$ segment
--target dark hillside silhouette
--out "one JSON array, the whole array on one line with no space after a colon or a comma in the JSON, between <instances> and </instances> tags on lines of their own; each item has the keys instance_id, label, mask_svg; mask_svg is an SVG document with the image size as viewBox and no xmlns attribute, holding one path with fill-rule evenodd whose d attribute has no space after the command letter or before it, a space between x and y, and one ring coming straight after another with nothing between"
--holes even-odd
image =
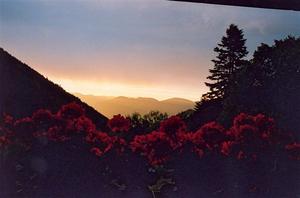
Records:
<instances>
[{"instance_id":1,"label":"dark hillside silhouette","mask_svg":"<svg viewBox=\"0 0 300 198\"><path fill-rule=\"evenodd\" d=\"M75 102L83 106L86 110L87 115L95 122L98 127L103 126L107 119L106 117L99 113L91 107L81 101L81 100L65 91L64 89L50 81L37 72L8 53L4 49L0 48L0 116L4 113L10 114L14 117L19 118L31 115L36 109L45 108L55 112L63 105L71 102Z\"/></svg>"}]
</instances>

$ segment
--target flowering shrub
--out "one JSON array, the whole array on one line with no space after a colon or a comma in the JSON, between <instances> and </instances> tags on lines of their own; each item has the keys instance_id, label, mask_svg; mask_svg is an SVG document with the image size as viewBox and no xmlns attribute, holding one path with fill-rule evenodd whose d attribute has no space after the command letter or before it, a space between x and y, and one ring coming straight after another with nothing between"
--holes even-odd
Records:
<instances>
[{"instance_id":1,"label":"flowering shrub","mask_svg":"<svg viewBox=\"0 0 300 198\"><path fill-rule=\"evenodd\" d=\"M3 117L3 121L2 125L5 127L10 126L12 125L14 121L13 117L7 114L4 114Z\"/></svg>"},{"instance_id":2,"label":"flowering shrub","mask_svg":"<svg viewBox=\"0 0 300 198\"><path fill-rule=\"evenodd\" d=\"M47 124L47 125L51 123L52 123L53 116L51 112L49 110L41 109L40 109L35 112L34 112L32 116L32 120L37 124Z\"/></svg>"},{"instance_id":3,"label":"flowering shrub","mask_svg":"<svg viewBox=\"0 0 300 198\"><path fill-rule=\"evenodd\" d=\"M205 141L203 140L201 131L198 130L198 131L192 134L191 133L190 139L189 139L192 144L192 151L194 151L199 157L203 157L204 156L204 152L206 148L205 143Z\"/></svg>"},{"instance_id":4,"label":"flowering shrub","mask_svg":"<svg viewBox=\"0 0 300 198\"><path fill-rule=\"evenodd\" d=\"M232 153L233 145L234 147L235 142L231 141L225 141L221 143L221 148L220 148L221 150L220 151L223 155L228 156Z\"/></svg>"},{"instance_id":5,"label":"flowering shrub","mask_svg":"<svg viewBox=\"0 0 300 198\"><path fill-rule=\"evenodd\" d=\"M150 165L159 165L164 163L171 159L173 152L182 153L184 148L191 150L201 157L212 155L232 156L238 159L248 159L255 160L259 157L264 157L270 152L276 153L280 149L286 152L290 158L299 160L300 147L298 142L288 133L284 136L276 127L273 119L261 114L253 116L243 113L239 114L234 118L232 126L227 130L221 125L215 122L210 122L202 126L195 132L188 132L186 125L182 119L177 116L173 116L161 122L158 129L147 134L143 135L130 134L130 120L118 114L108 121L107 126L112 133L103 132L97 130L95 125L85 114L83 109L75 103L71 103L61 107L61 109L55 114L45 109L38 110L30 117L14 120L11 116L5 115L0 123L0 148L15 142L28 148L32 144L32 140L36 137L44 136L53 141L60 142L70 140L75 136L85 139L91 147L90 151L98 156L102 156L113 149L119 154L123 153L128 147L134 152L146 157Z\"/></svg>"},{"instance_id":6,"label":"flowering shrub","mask_svg":"<svg viewBox=\"0 0 300 198\"><path fill-rule=\"evenodd\" d=\"M128 132L130 128L130 120L124 117L119 114L114 116L113 117L113 118L109 120L107 126L108 124L109 129L113 132Z\"/></svg>"},{"instance_id":7,"label":"flowering shrub","mask_svg":"<svg viewBox=\"0 0 300 198\"><path fill-rule=\"evenodd\" d=\"M201 157L203 156L205 152L218 152L223 142L227 140L227 137L225 129L219 124L215 122L211 122L204 125L193 134L192 134L191 138L191 142L192 142L194 146L193 150Z\"/></svg>"},{"instance_id":8,"label":"flowering shrub","mask_svg":"<svg viewBox=\"0 0 300 198\"><path fill-rule=\"evenodd\" d=\"M256 159L260 155L269 150L276 148L278 143L280 134L278 129L276 128L274 120L262 114L259 114L255 116L248 115L244 113L241 113L234 118L233 125L229 130L228 133L230 135L233 142L230 147L233 154L237 156L238 159L248 158L252 159Z\"/></svg>"},{"instance_id":9,"label":"flowering shrub","mask_svg":"<svg viewBox=\"0 0 300 198\"><path fill-rule=\"evenodd\" d=\"M52 126L54 127L49 128L47 132L47 133L41 135L46 135L50 140L58 142L63 142L70 139L68 135L65 134L63 129L61 127L57 126Z\"/></svg>"},{"instance_id":10,"label":"flowering shrub","mask_svg":"<svg viewBox=\"0 0 300 198\"><path fill-rule=\"evenodd\" d=\"M186 132L186 128L187 128L183 120L178 116L171 116L171 117L161 122L159 130L160 131L167 134L169 137L174 138L176 137L176 134L181 133L182 133Z\"/></svg>"},{"instance_id":11,"label":"flowering shrub","mask_svg":"<svg viewBox=\"0 0 300 198\"><path fill-rule=\"evenodd\" d=\"M74 119L79 117L84 114L84 109L78 104L74 102L67 104L62 106L60 110L57 113L57 115L65 119Z\"/></svg>"},{"instance_id":12,"label":"flowering shrub","mask_svg":"<svg viewBox=\"0 0 300 198\"><path fill-rule=\"evenodd\" d=\"M124 152L127 145L127 144L126 140L122 138L117 136L113 136L112 138L111 136L111 142L113 146L112 148L116 150L115 151L118 153L116 154L122 154Z\"/></svg>"},{"instance_id":13,"label":"flowering shrub","mask_svg":"<svg viewBox=\"0 0 300 198\"><path fill-rule=\"evenodd\" d=\"M160 123L159 131L166 134L170 140L170 143L173 149L178 149L181 151L183 146L186 142L187 141L186 137L187 129L186 125L182 119L178 116L171 116L170 118L166 119Z\"/></svg>"},{"instance_id":14,"label":"flowering shrub","mask_svg":"<svg viewBox=\"0 0 300 198\"><path fill-rule=\"evenodd\" d=\"M0 135L0 148L3 148L9 145L11 142L7 136L6 135L2 135L1 137Z\"/></svg>"},{"instance_id":15,"label":"flowering shrub","mask_svg":"<svg viewBox=\"0 0 300 198\"><path fill-rule=\"evenodd\" d=\"M150 133L145 135L141 135L135 136L134 140L131 142L130 146L133 152L137 152L146 157L151 165L159 165L164 163L170 159L171 154L173 150L170 139L165 133L161 132L154 131Z\"/></svg>"},{"instance_id":16,"label":"flowering shrub","mask_svg":"<svg viewBox=\"0 0 300 198\"><path fill-rule=\"evenodd\" d=\"M86 141L90 144L92 145L92 149L90 151L98 156L101 156L108 152L113 146L113 142L111 137L106 133L105 133L98 131L92 131L94 132L89 132L86 137Z\"/></svg>"},{"instance_id":17,"label":"flowering shrub","mask_svg":"<svg viewBox=\"0 0 300 198\"><path fill-rule=\"evenodd\" d=\"M90 133L96 130L96 126L95 125L88 117L84 116L81 116L76 120L75 125L75 130L79 133Z\"/></svg>"},{"instance_id":18,"label":"flowering shrub","mask_svg":"<svg viewBox=\"0 0 300 198\"><path fill-rule=\"evenodd\" d=\"M5 115L0 123L0 161L5 163L17 159L21 159L37 152L52 152L52 148L47 145L54 145L54 153L57 145L65 155L72 151L71 157L75 159L90 159L82 156L82 150L86 148L93 155L103 158L101 167L105 167L105 177L115 175L115 171L112 172L111 168L116 168L115 163L119 156L110 156L115 153L119 155L125 152L126 161L121 159L120 164L125 172L133 170L131 164L139 169L140 161L133 158L128 154L134 153L142 156L150 166L148 176L155 176L160 179L156 182L159 187L163 185L160 181L173 175L172 171L184 170L176 179L188 176L187 172L191 173L195 170L205 171L201 178L211 187L216 184L218 189L224 184L227 188L232 188L233 184L228 183L227 172L238 170L239 177L232 180L232 174L229 179L235 183L242 181L241 186L246 186L247 190L253 192L264 192L260 189L270 189L269 181L275 181L277 186L276 177L283 175L290 179L299 163L293 160L300 160L300 143L295 140L291 133L281 133L276 127L273 119L261 114L253 116L243 113L236 116L231 127L226 129L215 121L205 124L195 131L188 131L185 123L179 116L173 116L161 122L159 128L156 124L156 130L151 129L149 133L138 135L137 128L134 130L129 120L120 115L115 116L107 122L107 130L99 131L91 119L87 117L79 105L72 103L63 106L56 114L44 109L34 112L32 116L15 120L11 117ZM186 152L191 152L203 160L198 162ZM178 163L167 163L175 159L179 159ZM192 172L188 169L191 162L196 164L191 167ZM183 154L188 154L184 160L180 160ZM64 160L64 156L58 156L58 160ZM44 137L35 142L35 137ZM49 144L43 144L46 137ZM42 147L33 145L42 143ZM56 156L51 153L44 156ZM175 169L166 169L173 165ZM79 167L85 166L81 161ZM213 178L220 179L220 181L214 181ZM281 161L289 158L291 161ZM67 145L61 148L62 143ZM100 169L95 167L94 171ZM156 185L154 183L149 189Z\"/></svg>"},{"instance_id":19,"label":"flowering shrub","mask_svg":"<svg viewBox=\"0 0 300 198\"><path fill-rule=\"evenodd\" d=\"M296 160L300 160L300 143L293 143L286 145L286 147L285 148L288 153L289 157L292 159Z\"/></svg>"},{"instance_id":20,"label":"flowering shrub","mask_svg":"<svg viewBox=\"0 0 300 198\"><path fill-rule=\"evenodd\" d=\"M12 143L12 139L14 135L12 130L13 126L13 117L10 116L6 114L4 114L2 123L1 121L0 124L0 149L3 148L5 148Z\"/></svg>"}]
</instances>

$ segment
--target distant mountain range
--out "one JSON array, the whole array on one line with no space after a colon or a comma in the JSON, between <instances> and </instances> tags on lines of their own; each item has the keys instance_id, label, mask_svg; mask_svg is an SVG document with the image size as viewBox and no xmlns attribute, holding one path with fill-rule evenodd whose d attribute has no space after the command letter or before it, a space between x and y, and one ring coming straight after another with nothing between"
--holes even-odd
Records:
<instances>
[{"instance_id":1,"label":"distant mountain range","mask_svg":"<svg viewBox=\"0 0 300 198\"><path fill-rule=\"evenodd\" d=\"M157 110L161 112L165 112L171 115L184 111L188 109L194 108L194 102L192 101L180 98L173 98L161 101L151 98L136 98L120 97L98 96L77 94L73 95L67 92L61 87L52 82L27 65L8 53L4 49L0 48L0 118L5 112L17 118L28 116L32 114L36 110L40 108L46 108L54 112L55 112L63 105L74 101L82 105L86 110L87 115L99 126L103 126L105 125L107 118L104 116L111 117L116 114L128 115L137 112L141 114L145 114L152 110Z\"/></svg>"},{"instance_id":2,"label":"distant mountain range","mask_svg":"<svg viewBox=\"0 0 300 198\"><path fill-rule=\"evenodd\" d=\"M100 128L106 124L107 118L85 103L78 98L67 92L61 87L55 84L37 72L8 53L4 49L0 48L0 119L3 113L7 113L17 118L25 117L30 115L39 108L46 108L54 112L55 112L63 105L74 101L81 105L85 108L87 116L91 118L96 124Z\"/></svg>"},{"instance_id":3,"label":"distant mountain range","mask_svg":"<svg viewBox=\"0 0 300 198\"><path fill-rule=\"evenodd\" d=\"M195 103L189 100L181 98L172 98L160 101L153 98L147 98L143 97L133 98L121 96L117 97L107 96L103 96L85 95L78 93L73 94L78 97L84 101L109 118L116 114L129 115L135 112L137 112L141 114L145 114L152 110L157 110L161 112L165 112L169 115L173 115L179 113L188 109L194 108Z\"/></svg>"}]
</instances>

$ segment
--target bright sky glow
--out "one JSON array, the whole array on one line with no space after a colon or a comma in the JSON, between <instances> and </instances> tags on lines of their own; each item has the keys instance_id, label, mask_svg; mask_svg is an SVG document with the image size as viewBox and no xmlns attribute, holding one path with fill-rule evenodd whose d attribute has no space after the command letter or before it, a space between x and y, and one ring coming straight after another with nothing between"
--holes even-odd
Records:
<instances>
[{"instance_id":1,"label":"bright sky glow","mask_svg":"<svg viewBox=\"0 0 300 198\"><path fill-rule=\"evenodd\" d=\"M250 55L261 42L272 44L274 39L281 39L288 35L300 36L300 12L234 7L155 0L40 0L0 0L0 46L50 79L60 85L68 91L88 94L114 96L151 97L162 99L173 97L181 97L193 100L199 100L202 94L207 91L204 83L208 74L208 69L212 67L210 60L214 58L213 49L220 40L229 24L234 23L244 30Z\"/></svg>"}]
</instances>

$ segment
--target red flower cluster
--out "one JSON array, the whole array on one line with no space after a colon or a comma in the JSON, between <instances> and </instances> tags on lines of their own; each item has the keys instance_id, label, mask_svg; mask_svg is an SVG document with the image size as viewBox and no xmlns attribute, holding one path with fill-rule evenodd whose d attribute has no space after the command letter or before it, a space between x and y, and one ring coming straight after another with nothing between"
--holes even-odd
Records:
<instances>
[{"instance_id":1,"label":"red flower cluster","mask_svg":"<svg viewBox=\"0 0 300 198\"><path fill-rule=\"evenodd\" d=\"M165 120L160 123L159 131L166 134L170 140L170 142L171 146L175 149L182 150L182 146L186 143L187 139L187 128L185 122L178 116L171 116L171 117Z\"/></svg>"},{"instance_id":2,"label":"red flower cluster","mask_svg":"<svg viewBox=\"0 0 300 198\"><path fill-rule=\"evenodd\" d=\"M75 127L76 132L81 133L85 132L87 133L91 133L95 131L96 130L96 126L95 125L90 119L85 116L80 116L77 120L76 118Z\"/></svg>"},{"instance_id":3,"label":"red flower cluster","mask_svg":"<svg viewBox=\"0 0 300 198\"><path fill-rule=\"evenodd\" d=\"M113 118L109 120L107 126L108 124L109 129L113 132L128 132L130 128L130 120L124 117L119 114L114 116L113 117Z\"/></svg>"},{"instance_id":4,"label":"red flower cluster","mask_svg":"<svg viewBox=\"0 0 300 198\"><path fill-rule=\"evenodd\" d=\"M94 132L89 132L86 137L86 141L92 145L92 147L91 152L97 155L97 156L101 156L105 154L107 152L113 147L113 143L111 137L106 133L101 132L97 131L92 131Z\"/></svg>"},{"instance_id":5,"label":"red flower cluster","mask_svg":"<svg viewBox=\"0 0 300 198\"><path fill-rule=\"evenodd\" d=\"M5 114L3 116L3 124L4 126L8 126L12 125L14 120L12 116Z\"/></svg>"},{"instance_id":6,"label":"red flower cluster","mask_svg":"<svg viewBox=\"0 0 300 198\"><path fill-rule=\"evenodd\" d=\"M162 164L169 160L172 154L175 150L180 151L187 140L188 134L186 131L186 126L182 119L178 116L171 116L171 117L161 122L160 126L158 131L154 131L148 134L135 136L134 140L130 144L131 148L133 152L138 152L142 155L146 157L151 165L157 165Z\"/></svg>"},{"instance_id":7,"label":"red flower cluster","mask_svg":"<svg viewBox=\"0 0 300 198\"><path fill-rule=\"evenodd\" d=\"M239 114L234 118L233 125L227 130L222 126L215 122L211 122L204 125L194 132L188 132L186 125L182 119L177 116L173 116L161 122L158 130L144 135L135 135L131 141L132 133L127 137L130 126L130 121L122 116L118 114L108 121L107 125L112 133L101 132L97 130L95 124L86 116L81 106L73 103L64 106L55 114L43 109L36 111L31 117L15 120L9 116L5 116L0 125L0 149L12 142L18 143L27 147L31 145L32 141L35 137L44 136L56 142L62 142L70 139L74 136L83 137L91 146L90 151L98 156L102 156L113 149L120 154L128 147L134 152L146 157L146 158L151 165L157 165L165 163L171 158L173 153L178 152L182 153L183 150L193 151L200 157L211 155L231 156L240 159L247 159L254 160L266 154L266 152L276 152L278 148L286 151L292 159L300 160L300 145L295 141L286 141L291 138L285 138L276 127L273 119L261 114L253 116L243 113ZM125 137L130 142L129 144L121 137Z\"/></svg>"},{"instance_id":8,"label":"red flower cluster","mask_svg":"<svg viewBox=\"0 0 300 198\"><path fill-rule=\"evenodd\" d=\"M60 110L58 111L57 115L60 117L67 119L74 119L79 117L84 114L84 109L78 104L74 102L67 104L62 106Z\"/></svg>"},{"instance_id":9,"label":"red flower cluster","mask_svg":"<svg viewBox=\"0 0 300 198\"><path fill-rule=\"evenodd\" d=\"M151 165L157 165L162 164L169 160L172 152L174 150L171 145L171 141L167 134L162 132L160 132L154 131L150 133L145 135L139 135L135 136L133 141L129 144L133 152L137 152L146 157Z\"/></svg>"},{"instance_id":10,"label":"red flower cluster","mask_svg":"<svg viewBox=\"0 0 300 198\"><path fill-rule=\"evenodd\" d=\"M13 133L14 137L16 137L16 142L26 147L30 147L35 137L45 136L54 141L65 141L69 139L75 133L81 133L90 131L95 130L95 126L91 120L85 116L83 108L75 103L69 103L71 104L64 105L56 114L52 114L49 110L44 109L40 109L33 113L32 117L27 117L14 121L12 117L8 116L4 116L3 123L1 123L2 127L7 130L10 129Z\"/></svg>"},{"instance_id":11,"label":"red flower cluster","mask_svg":"<svg viewBox=\"0 0 300 198\"><path fill-rule=\"evenodd\" d=\"M171 137L175 137L178 133L185 133L187 128L183 120L178 116L171 116L171 117L161 122L159 130L160 131L167 134L167 135Z\"/></svg>"},{"instance_id":12,"label":"red flower cluster","mask_svg":"<svg viewBox=\"0 0 300 198\"><path fill-rule=\"evenodd\" d=\"M218 152L222 146L223 142L227 140L228 138L225 131L224 127L219 124L215 122L211 122L204 125L198 130L190 136L190 140L193 144L194 145L193 150L201 157L203 156L205 152Z\"/></svg>"},{"instance_id":13,"label":"red flower cluster","mask_svg":"<svg viewBox=\"0 0 300 198\"><path fill-rule=\"evenodd\" d=\"M288 153L289 157L292 159L296 160L300 160L300 143L293 143L286 145L286 147L285 148Z\"/></svg>"},{"instance_id":14,"label":"red flower cluster","mask_svg":"<svg viewBox=\"0 0 300 198\"><path fill-rule=\"evenodd\" d=\"M118 154L119 154L123 153L127 145L127 143L124 139L117 136L110 136L106 133L98 131L94 130L96 131L89 132L86 137L86 141L90 144L92 145L92 147L91 152L95 153L97 156L101 156L108 152L112 149L114 148Z\"/></svg>"},{"instance_id":15,"label":"red flower cluster","mask_svg":"<svg viewBox=\"0 0 300 198\"><path fill-rule=\"evenodd\" d=\"M262 154L266 151L271 147L275 147L278 142L279 133L279 129L276 129L274 120L264 115L260 114L253 116L242 113L234 118L233 125L228 131L229 136L231 141L224 145L224 153L229 153L225 151L231 151L231 154L235 155L239 159L248 158L252 159L256 159L258 155Z\"/></svg>"},{"instance_id":16,"label":"red flower cluster","mask_svg":"<svg viewBox=\"0 0 300 198\"><path fill-rule=\"evenodd\" d=\"M7 136L3 135L1 136L0 137L0 148L1 148L5 147L11 143L11 142Z\"/></svg>"},{"instance_id":17,"label":"red flower cluster","mask_svg":"<svg viewBox=\"0 0 300 198\"><path fill-rule=\"evenodd\" d=\"M6 148L8 146L12 143L12 139L14 135L12 131L13 123L13 118L11 116L4 114L3 117L3 122L0 122L0 149L2 148Z\"/></svg>"}]
</instances>

